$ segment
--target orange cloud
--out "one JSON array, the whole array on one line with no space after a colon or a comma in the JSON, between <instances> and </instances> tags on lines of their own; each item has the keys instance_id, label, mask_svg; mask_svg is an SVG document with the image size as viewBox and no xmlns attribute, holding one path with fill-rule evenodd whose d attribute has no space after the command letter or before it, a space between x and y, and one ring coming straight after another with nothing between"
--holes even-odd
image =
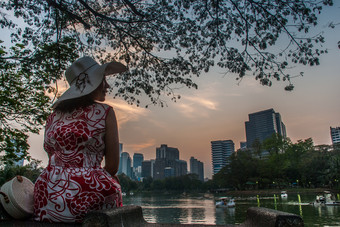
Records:
<instances>
[{"instance_id":1,"label":"orange cloud","mask_svg":"<svg viewBox=\"0 0 340 227\"><path fill-rule=\"evenodd\" d=\"M123 147L128 149L127 150L131 151L132 152L138 152L144 149L152 147L153 148L154 148L156 143L155 139L149 139L147 142L135 144L127 144L127 145Z\"/></svg>"},{"instance_id":2,"label":"orange cloud","mask_svg":"<svg viewBox=\"0 0 340 227\"><path fill-rule=\"evenodd\" d=\"M138 107L134 105L131 105L122 100L116 99L108 98L105 102L113 107L116 113L117 119L119 123L120 126L130 121L137 121L142 117L146 116L149 114L149 110L148 110L144 108Z\"/></svg>"},{"instance_id":3,"label":"orange cloud","mask_svg":"<svg viewBox=\"0 0 340 227\"><path fill-rule=\"evenodd\" d=\"M181 112L185 117L190 118L205 117L209 117L209 112L212 111L217 110L218 103L215 101L211 100L207 98L195 96L184 96L179 103L175 105L179 112Z\"/></svg>"}]
</instances>

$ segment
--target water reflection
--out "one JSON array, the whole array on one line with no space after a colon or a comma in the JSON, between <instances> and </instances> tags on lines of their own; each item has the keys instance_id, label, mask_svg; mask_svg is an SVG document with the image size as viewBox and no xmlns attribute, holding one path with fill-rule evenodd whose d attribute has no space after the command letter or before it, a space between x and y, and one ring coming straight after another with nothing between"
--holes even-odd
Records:
<instances>
[{"instance_id":1,"label":"water reflection","mask_svg":"<svg viewBox=\"0 0 340 227\"><path fill-rule=\"evenodd\" d=\"M340 226L340 206L314 206L310 204L315 198L315 195L296 194L294 195L290 194L287 198L282 198L277 195L235 197L236 207L232 208L215 208L215 202L220 195L215 197L213 194L170 194L141 193L131 196L124 197L124 205L137 205L142 206L145 220L151 223L198 224L239 224L244 222L246 217L246 210L250 207L254 207L259 206L296 214L303 216L305 226L315 225L318 226Z\"/></svg>"},{"instance_id":2,"label":"water reflection","mask_svg":"<svg viewBox=\"0 0 340 227\"><path fill-rule=\"evenodd\" d=\"M189 216L190 217L193 219L188 222L189 223L203 223L202 219L203 220L205 220L205 209L203 208L192 208L194 209L190 209L191 213Z\"/></svg>"},{"instance_id":3,"label":"water reflection","mask_svg":"<svg viewBox=\"0 0 340 227\"><path fill-rule=\"evenodd\" d=\"M206 223L215 224L215 207L213 197L209 194L205 194L197 196L175 195L167 195L161 194L156 196L153 194L148 194L144 194L136 195L128 197L124 197L124 204L127 205L131 204L138 205L143 207L143 214L146 221L154 223L195 223L208 224Z\"/></svg>"}]
</instances>

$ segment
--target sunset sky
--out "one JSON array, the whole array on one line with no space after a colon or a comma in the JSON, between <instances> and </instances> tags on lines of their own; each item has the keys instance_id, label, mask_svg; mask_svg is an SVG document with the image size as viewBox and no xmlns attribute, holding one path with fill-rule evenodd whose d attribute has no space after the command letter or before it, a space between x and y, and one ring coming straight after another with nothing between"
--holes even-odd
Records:
<instances>
[{"instance_id":1,"label":"sunset sky","mask_svg":"<svg viewBox=\"0 0 340 227\"><path fill-rule=\"evenodd\" d=\"M321 65L314 67L296 67L291 70L292 74L298 74L304 70L304 76L292 79L295 87L291 93L284 90L285 82L274 83L272 87L265 87L261 85L251 76L246 76L239 85L233 74L224 75L224 71L216 68L196 79L198 90L184 88L177 91L183 97L176 103L167 100L167 107L151 106L147 109L130 105L119 99L112 99L112 95L108 95L107 103L113 106L116 112L119 125L120 140L123 145L123 151L130 153L131 158L134 153L143 153L145 160L154 159L156 155L156 148L163 144L178 148L180 152L180 159L187 161L189 171L189 160L191 155L204 163L205 177L211 178L212 171L211 158L211 148L210 141L232 139L237 150L241 141L246 141L245 130L245 121L249 120L247 114L271 108L280 113L287 130L287 135L294 142L300 139L312 138L315 144L331 144L330 127L340 127L340 51L337 46L337 42L340 41L340 25L332 30L326 26L331 22L340 23L340 14L339 1L335 1L337 5L324 11L319 26L315 32L325 31L326 43L329 53L320 58ZM38 135L30 136L30 153L33 158L42 160L45 166L47 162L47 156L43 150L43 131Z\"/></svg>"}]
</instances>

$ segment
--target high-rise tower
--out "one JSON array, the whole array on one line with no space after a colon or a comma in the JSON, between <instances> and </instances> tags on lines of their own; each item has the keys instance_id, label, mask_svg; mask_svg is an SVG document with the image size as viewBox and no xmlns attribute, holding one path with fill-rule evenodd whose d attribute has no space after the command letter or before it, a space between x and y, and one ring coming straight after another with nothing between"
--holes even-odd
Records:
<instances>
[{"instance_id":1,"label":"high-rise tower","mask_svg":"<svg viewBox=\"0 0 340 227\"><path fill-rule=\"evenodd\" d=\"M120 162L120 166L119 170L121 170L117 173L123 173L129 177L132 178L132 174L131 159L129 153L125 152L123 152L121 153Z\"/></svg>"},{"instance_id":2,"label":"high-rise tower","mask_svg":"<svg viewBox=\"0 0 340 227\"><path fill-rule=\"evenodd\" d=\"M202 162L198 160L193 157L191 157L190 160L190 173L195 174L199 175L198 176L198 179L202 181L204 180L204 169L203 162Z\"/></svg>"},{"instance_id":3,"label":"high-rise tower","mask_svg":"<svg viewBox=\"0 0 340 227\"><path fill-rule=\"evenodd\" d=\"M234 142L231 140L221 140L219 141L211 141L212 159L213 170L213 174L215 174L228 164L227 158L231 156L235 151L235 149Z\"/></svg>"},{"instance_id":4,"label":"high-rise tower","mask_svg":"<svg viewBox=\"0 0 340 227\"><path fill-rule=\"evenodd\" d=\"M286 138L286 129L281 119L281 114L277 113L272 109L262 111L258 112L249 114L249 121L245 122L246 133L247 145L248 148L251 148L256 139L260 141L258 142L262 142L266 139L270 137L275 133L280 134L284 138Z\"/></svg>"},{"instance_id":5,"label":"high-rise tower","mask_svg":"<svg viewBox=\"0 0 340 227\"><path fill-rule=\"evenodd\" d=\"M338 127L334 128L330 127L330 130L332 142L333 145L338 144L340 144L340 127Z\"/></svg>"},{"instance_id":6,"label":"high-rise tower","mask_svg":"<svg viewBox=\"0 0 340 227\"><path fill-rule=\"evenodd\" d=\"M167 177L175 177L187 174L187 162L182 160L179 160L179 150L176 148L169 147L165 144L162 144L160 148L156 148L156 158L155 162L153 166L153 178L157 180L163 179Z\"/></svg>"},{"instance_id":7,"label":"high-rise tower","mask_svg":"<svg viewBox=\"0 0 340 227\"><path fill-rule=\"evenodd\" d=\"M144 157L143 154L139 153L134 153L133 158L133 170L134 174L138 181L139 180L140 180L142 176L142 162L144 161Z\"/></svg>"}]
</instances>

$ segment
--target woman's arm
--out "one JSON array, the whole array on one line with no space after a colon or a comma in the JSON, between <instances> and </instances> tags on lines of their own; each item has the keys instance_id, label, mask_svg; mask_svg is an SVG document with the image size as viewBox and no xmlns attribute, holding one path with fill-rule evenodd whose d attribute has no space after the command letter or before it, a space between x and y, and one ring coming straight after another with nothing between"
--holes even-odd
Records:
<instances>
[{"instance_id":1,"label":"woman's arm","mask_svg":"<svg viewBox=\"0 0 340 227\"><path fill-rule=\"evenodd\" d=\"M113 176L117 173L119 166L119 142L118 129L116 117L113 109L110 106L110 109L106 118L106 123L105 144L105 170L107 171Z\"/></svg>"}]
</instances>

